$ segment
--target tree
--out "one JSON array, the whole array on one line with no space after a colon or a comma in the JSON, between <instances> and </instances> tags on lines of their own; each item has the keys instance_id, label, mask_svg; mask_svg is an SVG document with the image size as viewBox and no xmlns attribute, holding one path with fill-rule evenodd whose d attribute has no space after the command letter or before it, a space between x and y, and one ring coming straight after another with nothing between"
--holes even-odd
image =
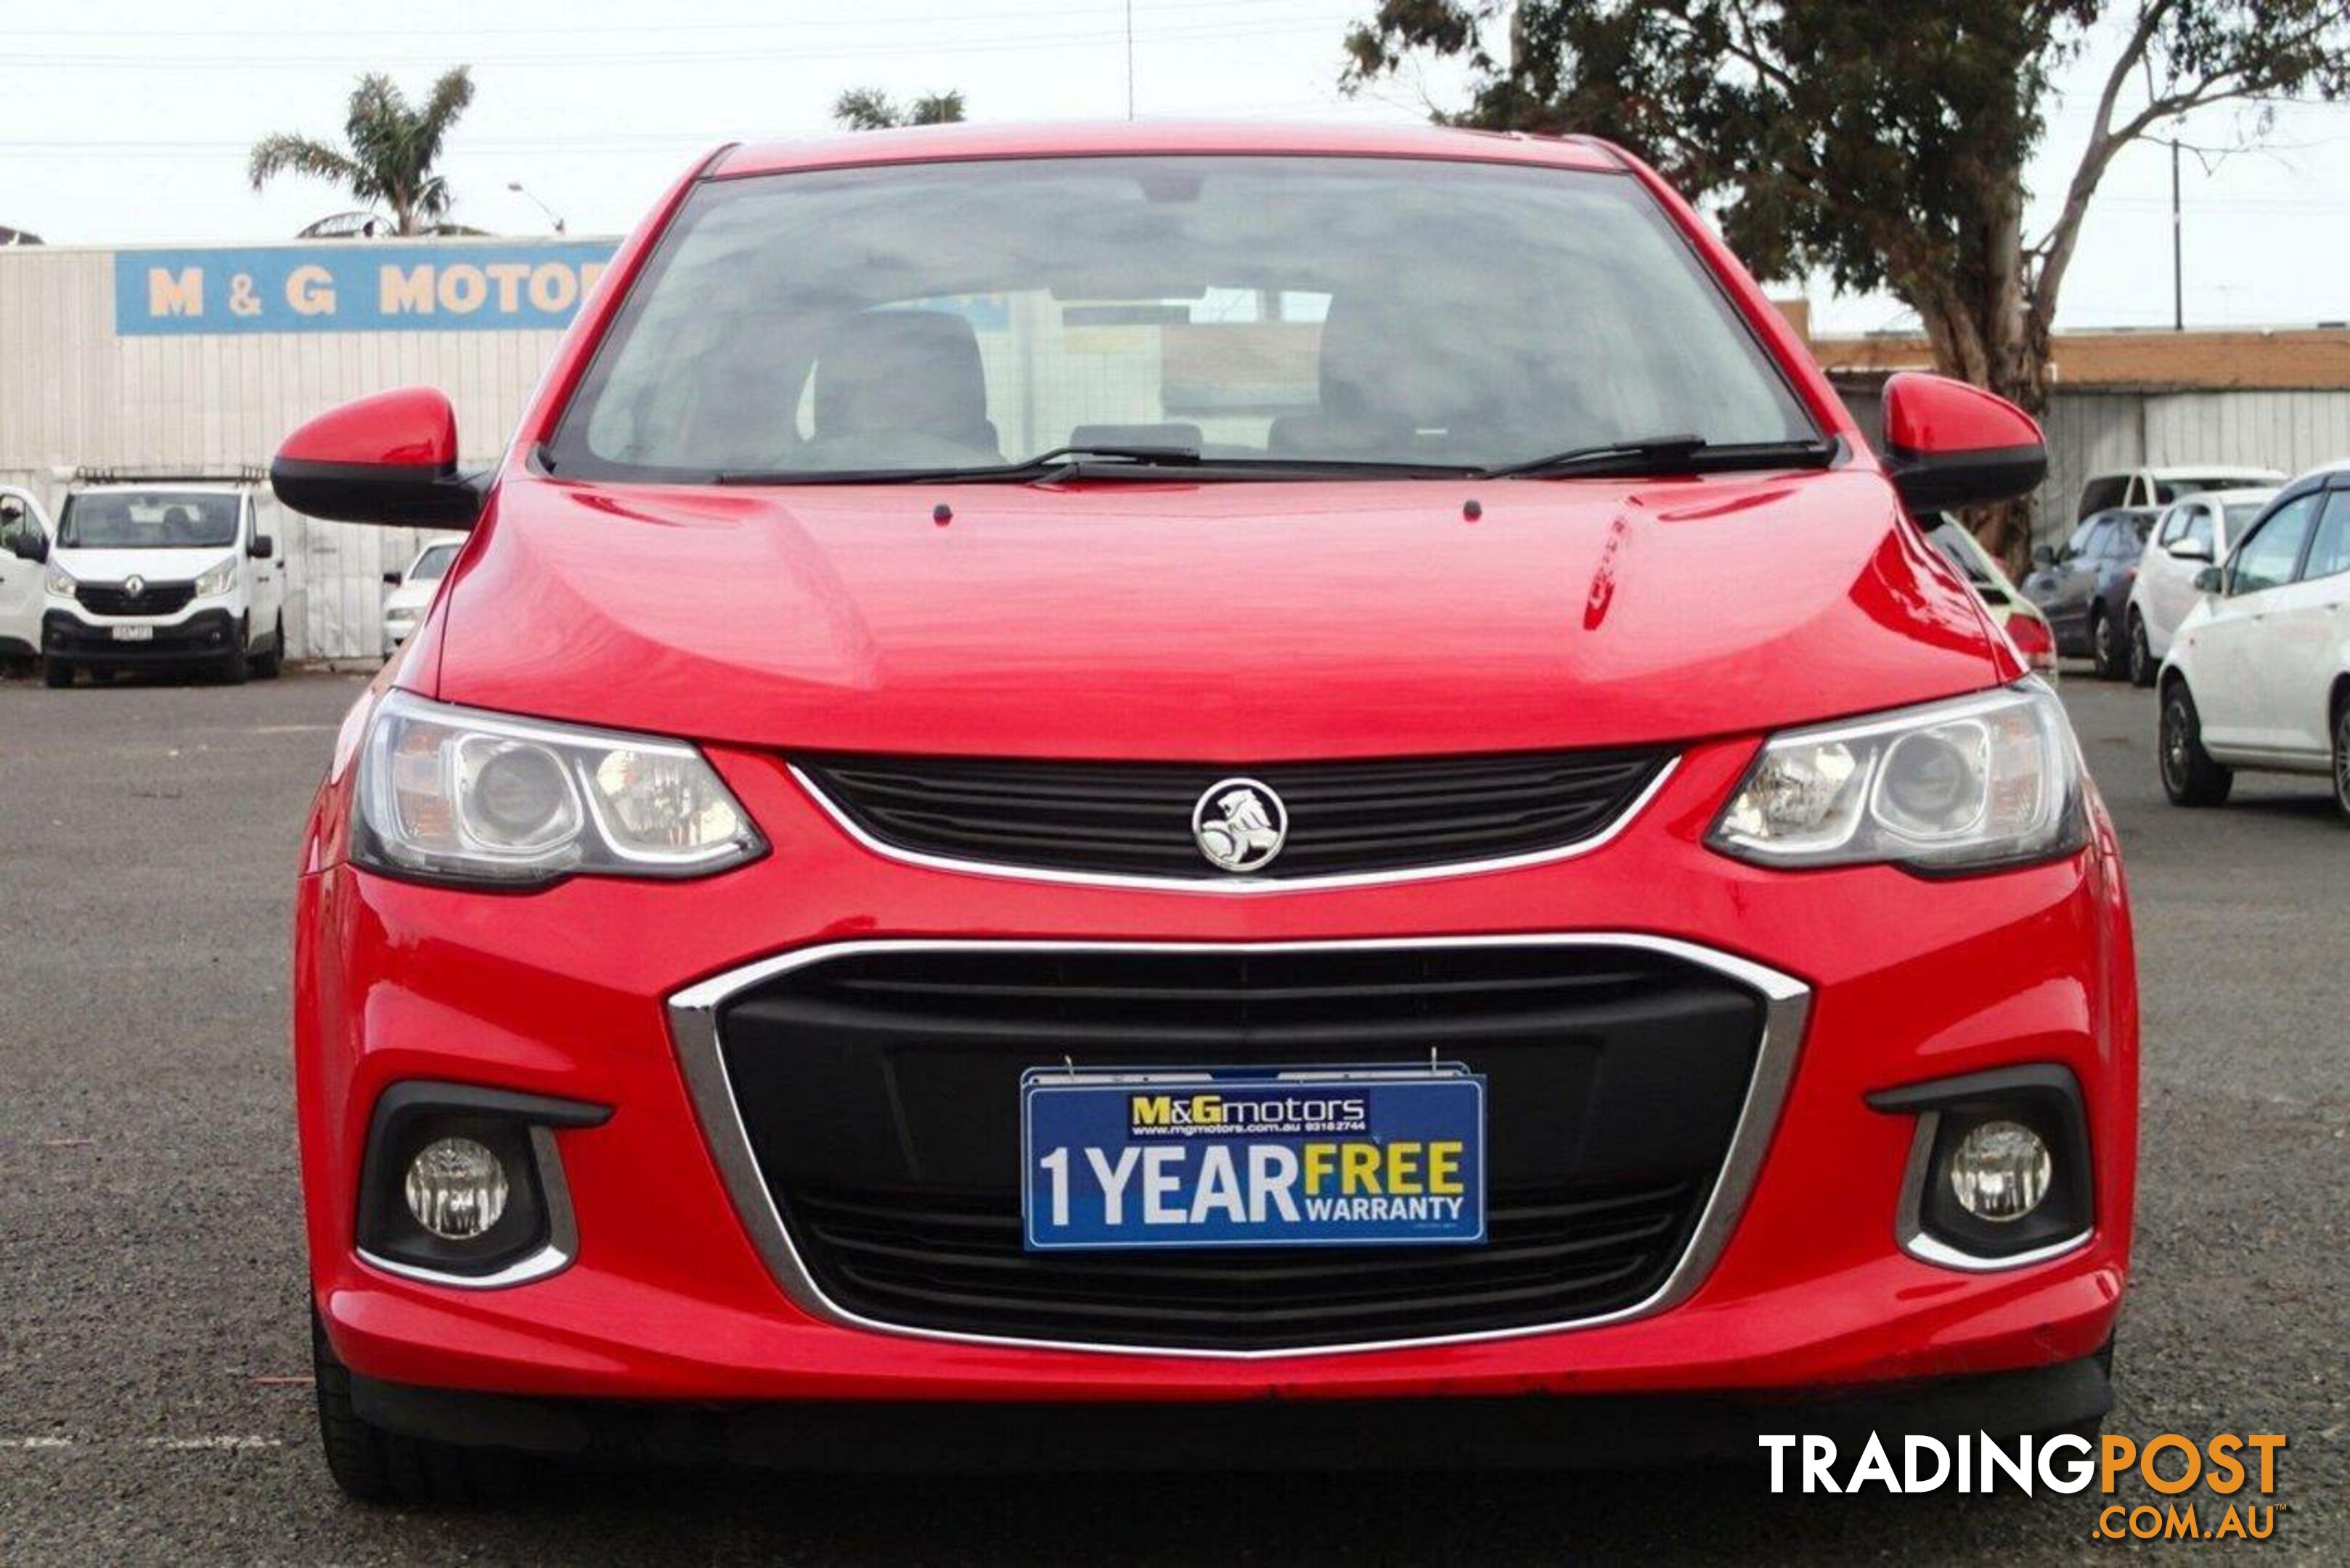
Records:
<instances>
[{"instance_id":1,"label":"tree","mask_svg":"<svg viewBox=\"0 0 2350 1568\"><path fill-rule=\"evenodd\" d=\"M1349 89L1395 71L1417 53L1460 58L1471 68L1470 108L1440 118L1483 128L1592 132L1624 143L1720 213L1726 238L1758 274L1784 280L1822 271L1839 290L1890 292L1918 314L1939 370L1991 389L2039 416L2048 402L2051 328L2085 216L2116 154L2194 109L2233 102L2259 111L2244 133L2257 138L2275 98L2350 91L2350 5L2341 0L1380 0L1375 16L1347 36ZM2047 134L2052 77L2058 67L2089 57L2102 62L2101 89L2056 214L2043 234L2025 233L2026 165ZM2029 547L2030 507L2022 502L1985 519L1986 544L2013 560Z\"/></svg>"},{"instance_id":2,"label":"tree","mask_svg":"<svg viewBox=\"0 0 2350 1568\"><path fill-rule=\"evenodd\" d=\"M902 108L879 88L860 88L844 90L836 100L832 116L845 130L869 130L903 127L962 122L964 119L964 99L959 90L922 95Z\"/></svg>"},{"instance_id":3,"label":"tree","mask_svg":"<svg viewBox=\"0 0 2350 1568\"><path fill-rule=\"evenodd\" d=\"M449 130L472 102L473 89L468 69L461 65L440 77L422 106L413 108L388 75L363 76L350 95L344 148L296 134L271 134L254 144L248 175L256 192L280 173L296 173L335 182L363 202L389 207L400 236L435 232L452 202L447 183L434 170Z\"/></svg>"}]
</instances>

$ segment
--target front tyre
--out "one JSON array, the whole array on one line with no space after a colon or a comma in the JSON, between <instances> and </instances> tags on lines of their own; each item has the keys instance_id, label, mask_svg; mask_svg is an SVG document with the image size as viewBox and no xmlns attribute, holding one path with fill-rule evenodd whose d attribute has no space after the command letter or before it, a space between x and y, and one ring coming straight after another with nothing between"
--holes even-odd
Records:
<instances>
[{"instance_id":1,"label":"front tyre","mask_svg":"<svg viewBox=\"0 0 2350 1568\"><path fill-rule=\"evenodd\" d=\"M2215 806L2225 803L2232 785L2233 771L2213 761L2200 742L2199 712L2184 680L2176 679L2165 691L2162 702L2158 748L2161 779L2168 798L2176 805L2189 807Z\"/></svg>"},{"instance_id":2,"label":"front tyre","mask_svg":"<svg viewBox=\"0 0 2350 1568\"><path fill-rule=\"evenodd\" d=\"M315 1390L323 1450L331 1477L346 1495L359 1501L409 1506L460 1506L496 1502L513 1490L515 1472L501 1454L393 1433L367 1421L357 1413L351 1397L351 1375L335 1355L314 1309L312 1314Z\"/></svg>"},{"instance_id":3,"label":"front tyre","mask_svg":"<svg viewBox=\"0 0 2350 1568\"><path fill-rule=\"evenodd\" d=\"M2124 658L2119 631L2111 615L2101 608L2093 612L2090 623L2090 638L2095 676L2100 680L2116 680L2122 679L2125 673Z\"/></svg>"},{"instance_id":4,"label":"front tyre","mask_svg":"<svg viewBox=\"0 0 2350 1568\"><path fill-rule=\"evenodd\" d=\"M268 651L255 657L252 663L254 676L263 680L274 680L279 677L283 668L285 647L285 628L281 612L277 618L274 641Z\"/></svg>"},{"instance_id":5,"label":"front tyre","mask_svg":"<svg viewBox=\"0 0 2350 1568\"><path fill-rule=\"evenodd\" d=\"M2155 684L2160 665L2152 654L2142 616L2133 608L2129 616L2128 655L2128 675L2132 686L2142 689L2150 688Z\"/></svg>"},{"instance_id":6,"label":"front tyre","mask_svg":"<svg viewBox=\"0 0 2350 1568\"><path fill-rule=\"evenodd\" d=\"M2337 808L2346 823L2350 821L2350 691L2345 691L2335 697L2333 730L2332 768Z\"/></svg>"}]
</instances>

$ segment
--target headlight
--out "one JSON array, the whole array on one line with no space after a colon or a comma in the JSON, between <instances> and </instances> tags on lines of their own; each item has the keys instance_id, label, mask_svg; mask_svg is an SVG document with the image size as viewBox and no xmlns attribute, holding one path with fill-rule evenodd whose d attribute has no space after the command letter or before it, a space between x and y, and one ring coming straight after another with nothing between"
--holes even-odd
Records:
<instances>
[{"instance_id":1,"label":"headlight","mask_svg":"<svg viewBox=\"0 0 2350 1568\"><path fill-rule=\"evenodd\" d=\"M1782 732L1767 742L1708 836L1711 846L1739 859L1784 867L1893 862L1922 870L1961 871L2047 860L2078 850L2088 836L2081 764L2068 722L2054 692L2034 680L2007 689L1873 718Z\"/></svg>"},{"instance_id":2,"label":"headlight","mask_svg":"<svg viewBox=\"0 0 2350 1568\"><path fill-rule=\"evenodd\" d=\"M49 593L70 598L78 595L78 581L58 566L51 565L47 568L46 586Z\"/></svg>"},{"instance_id":3,"label":"headlight","mask_svg":"<svg viewBox=\"0 0 2350 1568\"><path fill-rule=\"evenodd\" d=\"M232 556L203 572L195 579L194 595L198 597L206 597L228 594L236 587L238 559Z\"/></svg>"},{"instance_id":4,"label":"headlight","mask_svg":"<svg viewBox=\"0 0 2350 1568\"><path fill-rule=\"evenodd\" d=\"M352 859L360 866L432 879L512 886L541 885L576 872L668 878L705 875L754 858L766 846L737 802L696 749L683 742L534 722L431 702L394 691L377 709L360 758Z\"/></svg>"}]
</instances>

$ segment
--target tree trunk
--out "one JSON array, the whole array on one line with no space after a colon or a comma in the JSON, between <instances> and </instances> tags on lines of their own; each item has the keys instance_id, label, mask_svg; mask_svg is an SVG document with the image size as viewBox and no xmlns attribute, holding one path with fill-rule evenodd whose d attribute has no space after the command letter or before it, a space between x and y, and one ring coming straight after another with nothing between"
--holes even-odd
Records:
<instances>
[{"instance_id":1,"label":"tree trunk","mask_svg":"<svg viewBox=\"0 0 2350 1568\"><path fill-rule=\"evenodd\" d=\"M2023 195L2020 168L1983 192L1981 222L1972 236L1974 254L1963 259L1957 277L1922 279L1900 291L1922 318L1939 372L1988 388L2037 420L2043 418L2048 402L2050 345L2048 327L2035 303L2022 234ZM1986 549L2015 574L2028 568L2035 509L2034 498L2027 497L1968 511L1964 520Z\"/></svg>"}]
</instances>

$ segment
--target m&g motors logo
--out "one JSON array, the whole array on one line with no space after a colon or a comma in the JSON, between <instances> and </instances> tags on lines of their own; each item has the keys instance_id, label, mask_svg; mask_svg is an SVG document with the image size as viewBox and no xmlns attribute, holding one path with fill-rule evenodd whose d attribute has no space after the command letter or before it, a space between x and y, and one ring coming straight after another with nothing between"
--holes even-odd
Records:
<instances>
[{"instance_id":1,"label":"m&g motors logo","mask_svg":"<svg viewBox=\"0 0 2350 1568\"><path fill-rule=\"evenodd\" d=\"M1243 1135L1359 1132L1367 1127L1367 1103L1362 1096L1266 1092L1238 1095L1215 1092L1133 1094L1128 1099L1128 1132L1131 1137L1221 1137Z\"/></svg>"},{"instance_id":2,"label":"m&g motors logo","mask_svg":"<svg viewBox=\"0 0 2350 1568\"><path fill-rule=\"evenodd\" d=\"M2275 1529L2277 1459L2288 1441L2282 1434L2219 1434L2201 1443L2171 1432L2144 1441L2107 1433L2095 1443L2076 1433L2003 1441L1981 1433L1949 1443L1915 1434L1899 1438L1899 1462L1879 1435L1871 1434L1855 1459L1844 1460L1833 1438L1814 1434L1764 1434L1758 1438L1769 1459L1772 1492L1856 1493L1877 1489L1898 1494L1942 1491L2079 1494L2095 1488L2105 1500L2092 1529L2093 1538L2106 1541L2268 1540ZM2163 1501L2131 1504L2112 1501L2119 1484L2133 1474Z\"/></svg>"}]
</instances>

